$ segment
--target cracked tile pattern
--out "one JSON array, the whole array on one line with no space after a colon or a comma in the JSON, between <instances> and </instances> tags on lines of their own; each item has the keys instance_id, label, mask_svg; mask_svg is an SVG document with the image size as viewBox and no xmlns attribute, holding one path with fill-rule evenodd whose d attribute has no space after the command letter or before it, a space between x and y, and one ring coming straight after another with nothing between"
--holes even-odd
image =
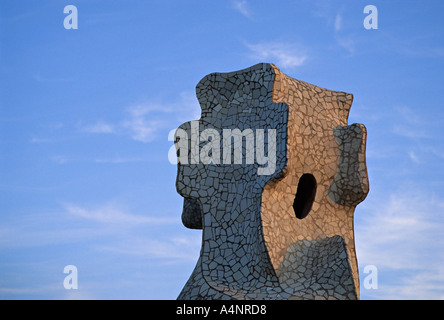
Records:
<instances>
[{"instance_id":1,"label":"cracked tile pattern","mask_svg":"<svg viewBox=\"0 0 444 320\"><path fill-rule=\"evenodd\" d=\"M354 241L353 216L356 205L365 199L369 189L365 158L366 128L359 124L348 125L347 120L353 97L350 93L329 90L288 77L272 64L262 63L243 70L227 73L213 73L203 78L195 88L202 111L199 121L185 123L179 127L183 134L176 132L176 147L178 151L178 173L176 183L177 190L184 198L182 221L187 228L202 229L202 245L200 257L192 274L177 299L357 299L359 295L359 280ZM220 144L208 135L208 128L220 133L227 129L238 129L245 134L242 154L231 154L231 161L218 161L219 157L230 160L223 148L227 142ZM258 135L270 129L275 130L275 136L263 134L264 152L258 153ZM298 192L298 205L302 205L307 215L299 219L295 214L295 197ZM249 144L255 144L254 161L245 160ZM264 163L265 151L276 154L275 162ZM313 183L303 184L303 175L312 177ZM209 158L214 162L202 163Z\"/></svg>"}]
</instances>

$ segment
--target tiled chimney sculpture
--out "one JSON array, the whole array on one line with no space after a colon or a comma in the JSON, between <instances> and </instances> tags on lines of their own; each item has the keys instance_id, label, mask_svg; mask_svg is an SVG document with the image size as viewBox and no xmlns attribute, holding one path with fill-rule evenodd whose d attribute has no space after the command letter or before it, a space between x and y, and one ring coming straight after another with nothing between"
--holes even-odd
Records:
<instances>
[{"instance_id":1,"label":"tiled chimney sculpture","mask_svg":"<svg viewBox=\"0 0 444 320\"><path fill-rule=\"evenodd\" d=\"M359 279L354 237L353 218L355 208L367 195L369 188L365 158L366 130L363 124L348 125L347 121L353 98L352 94L329 90L291 78L271 64L262 63L243 70L227 73L213 73L206 76L197 84L196 91L202 110L201 119L182 124L177 131L175 141L178 157L177 192L184 197L182 220L186 228L203 229L201 253L195 268L178 299L359 299Z\"/></svg>"}]
</instances>

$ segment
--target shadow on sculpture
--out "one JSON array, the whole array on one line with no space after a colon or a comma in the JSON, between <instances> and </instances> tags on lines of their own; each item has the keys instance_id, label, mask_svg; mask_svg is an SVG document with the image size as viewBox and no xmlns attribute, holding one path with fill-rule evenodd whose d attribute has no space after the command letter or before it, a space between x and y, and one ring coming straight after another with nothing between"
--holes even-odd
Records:
<instances>
[{"instance_id":1,"label":"shadow on sculpture","mask_svg":"<svg viewBox=\"0 0 444 320\"><path fill-rule=\"evenodd\" d=\"M188 228L203 230L201 253L195 268L177 299L357 299L359 295L359 281L353 229L353 215L356 205L365 199L368 192L368 181L365 160L366 129L360 124L348 125L347 120L352 101L352 94L324 89L289 77L272 64L261 63L243 70L227 73L214 73L206 76L197 84L196 91L202 111L200 119L182 124L175 133L175 142L178 159L177 192L185 198L181 221Z\"/></svg>"}]
</instances>

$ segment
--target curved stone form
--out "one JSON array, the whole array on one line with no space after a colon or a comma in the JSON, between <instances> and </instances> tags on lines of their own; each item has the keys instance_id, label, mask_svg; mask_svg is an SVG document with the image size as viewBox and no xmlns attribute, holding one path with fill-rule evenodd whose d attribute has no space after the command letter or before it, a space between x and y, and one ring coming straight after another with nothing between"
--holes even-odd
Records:
<instances>
[{"instance_id":1,"label":"curved stone form","mask_svg":"<svg viewBox=\"0 0 444 320\"><path fill-rule=\"evenodd\" d=\"M189 198L184 197L184 201L182 215L182 223L183 223L185 227L192 229L202 229L202 215L200 205L197 199Z\"/></svg>"},{"instance_id":2,"label":"curved stone form","mask_svg":"<svg viewBox=\"0 0 444 320\"><path fill-rule=\"evenodd\" d=\"M320 299L324 298L347 299L357 299L356 292L354 286L353 277L348 259L346 245L343 237L336 235L336 236L311 240L299 240L289 247L277 271L277 275L279 279L280 285L285 291L293 292L297 292L297 295L293 295L293 299Z\"/></svg>"},{"instance_id":3,"label":"curved stone form","mask_svg":"<svg viewBox=\"0 0 444 320\"><path fill-rule=\"evenodd\" d=\"M201 119L182 124L177 131L175 144L178 151L178 173L176 183L177 192L185 198L182 220L186 227L203 230L201 254L194 271L180 294L178 299L357 299L359 295L359 280L354 242L353 217L355 206L365 198L369 190L365 158L366 129L358 124L348 126L347 119L353 98L351 94L329 90L288 77L272 64L261 63L243 70L227 73L214 73L206 76L197 84L196 91L202 110ZM300 206L302 214L294 214Z\"/></svg>"}]
</instances>

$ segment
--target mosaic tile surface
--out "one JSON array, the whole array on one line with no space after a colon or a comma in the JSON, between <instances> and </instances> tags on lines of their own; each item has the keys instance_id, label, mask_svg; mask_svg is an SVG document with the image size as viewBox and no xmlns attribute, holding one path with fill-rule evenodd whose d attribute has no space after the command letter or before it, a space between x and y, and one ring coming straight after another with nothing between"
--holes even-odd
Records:
<instances>
[{"instance_id":1,"label":"mosaic tile surface","mask_svg":"<svg viewBox=\"0 0 444 320\"><path fill-rule=\"evenodd\" d=\"M176 132L175 142L178 153L178 173L176 183L177 192L185 198L181 221L187 228L202 229L202 248L196 267L177 299L357 299L359 295L359 280L354 241L353 216L356 205L365 199L369 189L365 157L366 130L363 124L348 125L347 120L353 97L350 93L329 90L291 78L271 64L262 63L243 70L227 73L213 73L206 76L197 84L196 93L202 110L201 119L182 124Z\"/></svg>"}]
</instances>

